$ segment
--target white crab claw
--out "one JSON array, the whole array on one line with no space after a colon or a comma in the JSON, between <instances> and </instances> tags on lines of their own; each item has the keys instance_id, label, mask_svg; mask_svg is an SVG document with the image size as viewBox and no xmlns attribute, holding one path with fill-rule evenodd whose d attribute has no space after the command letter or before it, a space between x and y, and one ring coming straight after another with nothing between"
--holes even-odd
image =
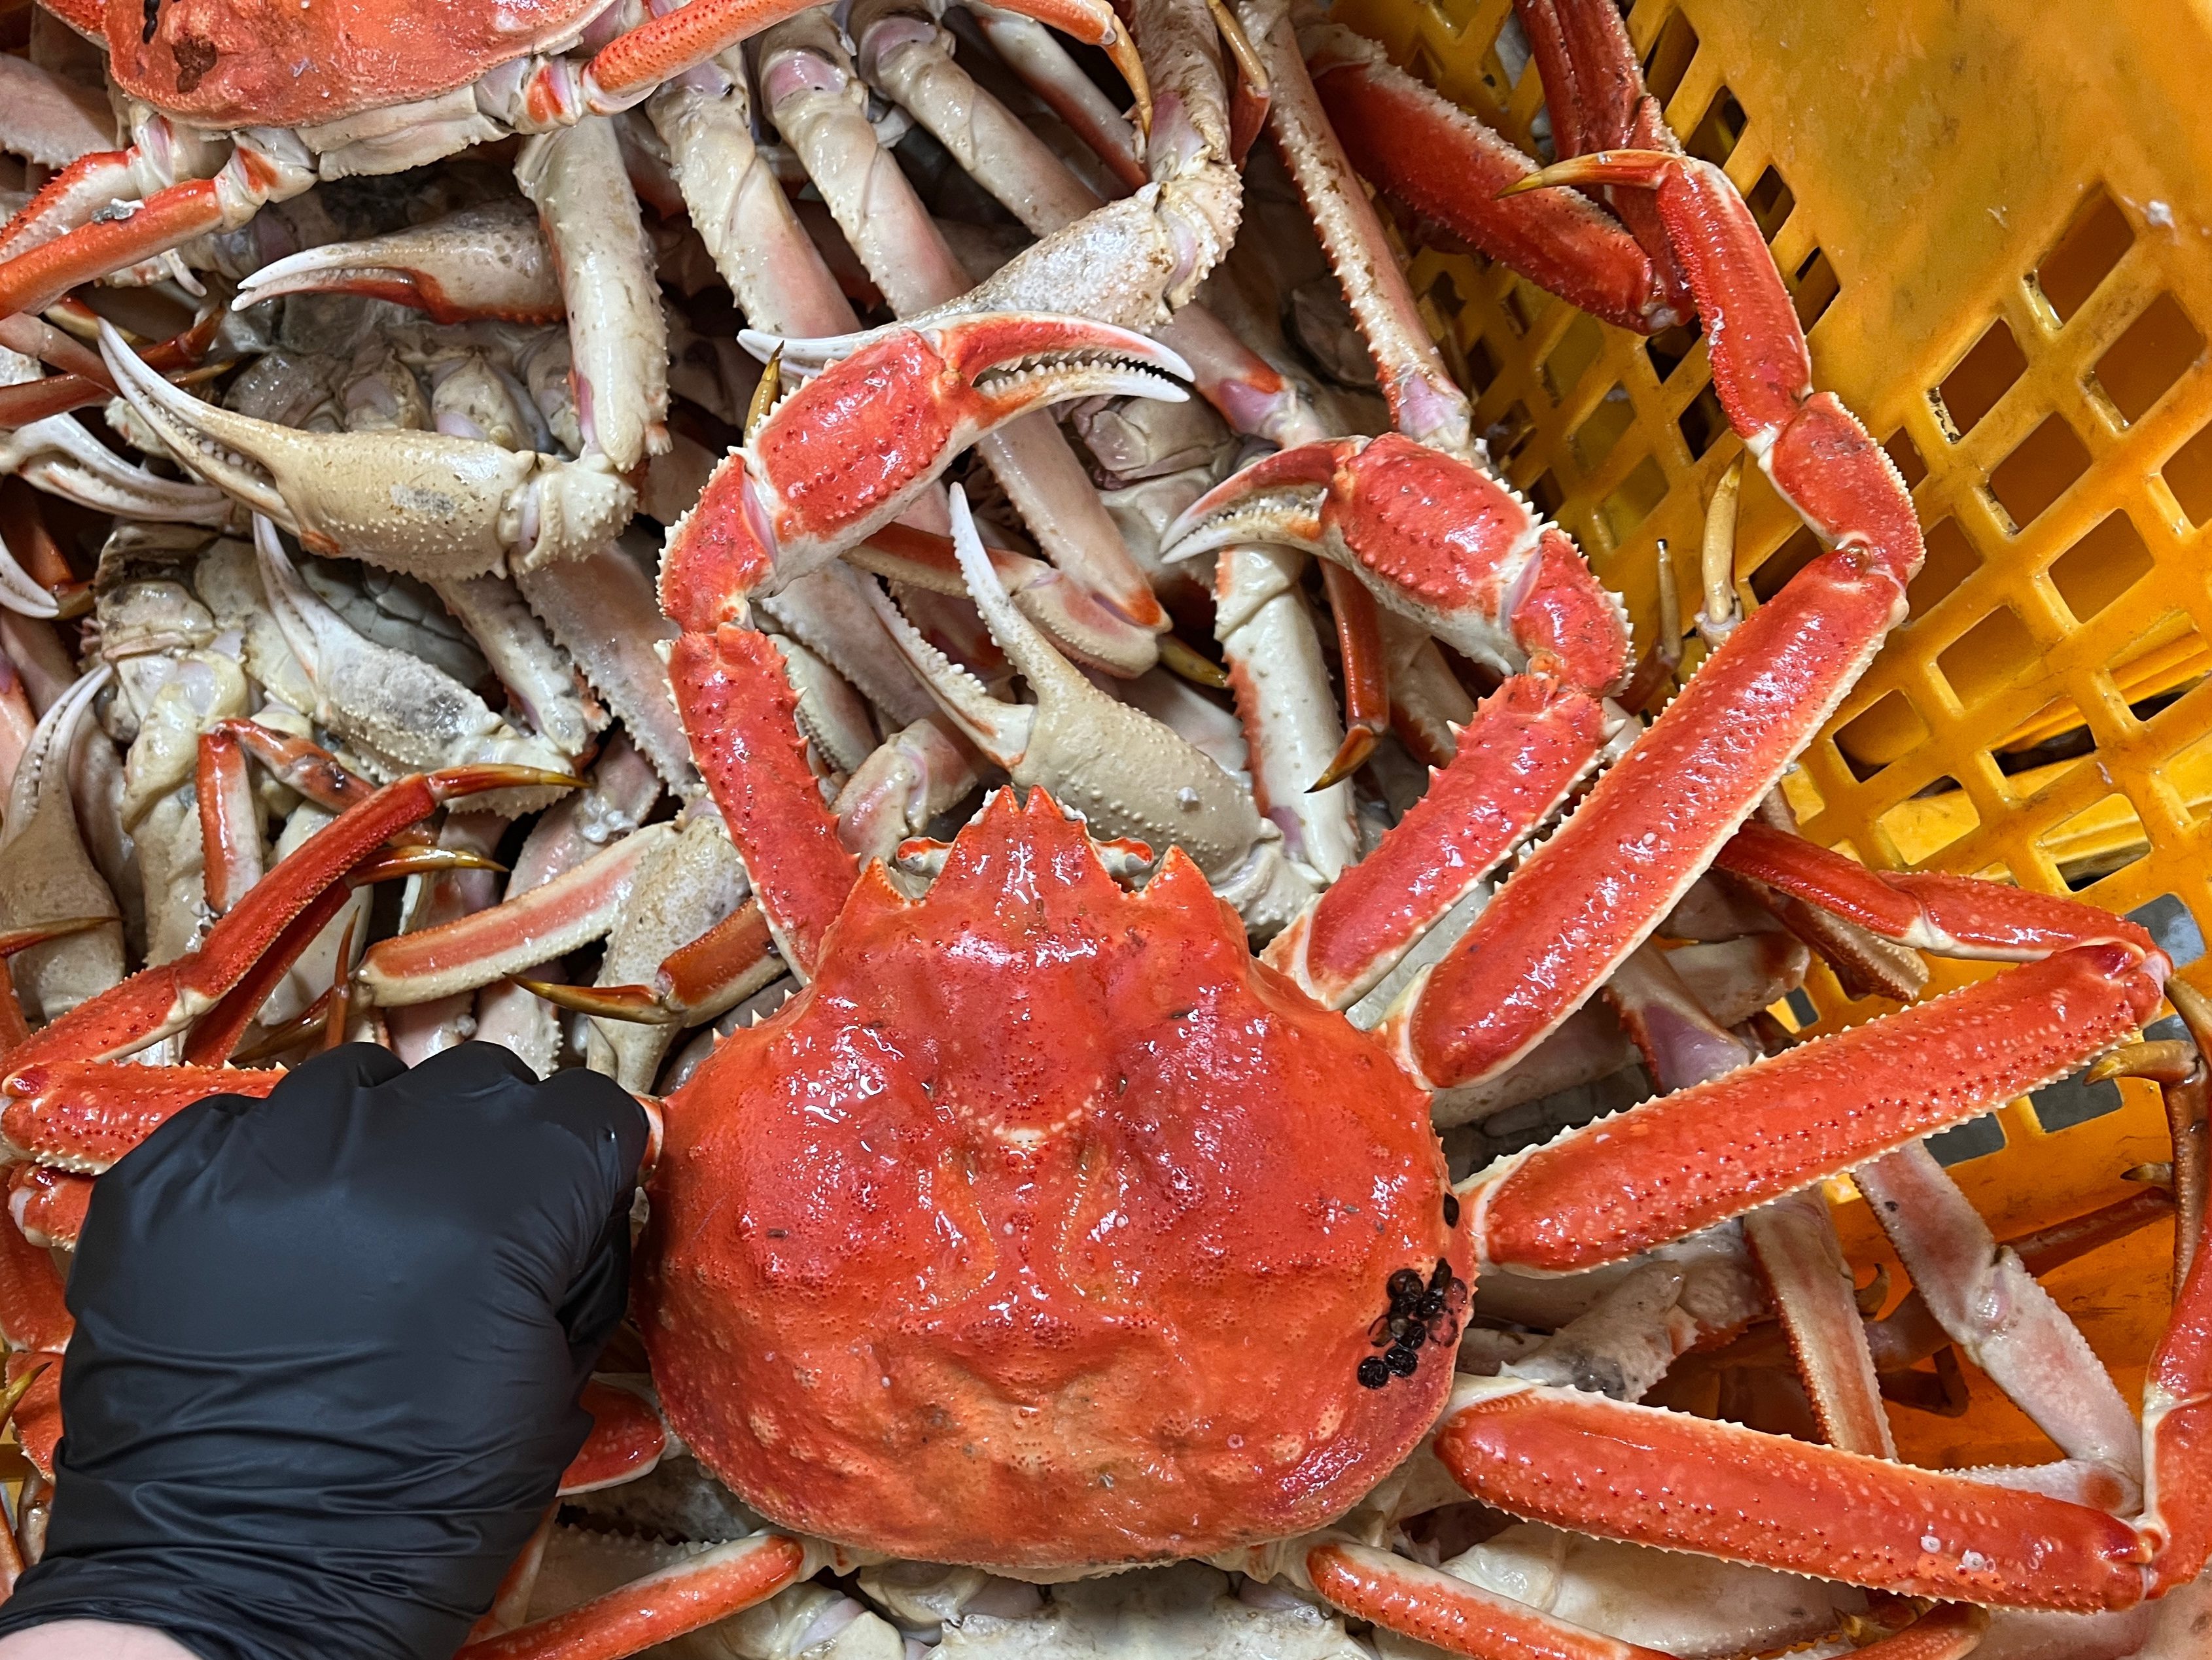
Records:
<instances>
[{"instance_id":1,"label":"white crab claw","mask_svg":"<svg viewBox=\"0 0 2212 1660\"><path fill-rule=\"evenodd\" d=\"M629 484L604 467L439 433L408 431L328 434L303 432L217 408L193 397L148 368L112 327L102 323L101 352L125 397L179 459L210 482L298 536L303 546L318 554L352 557L431 580L467 577L587 555L611 541L630 519L636 499Z\"/></svg>"},{"instance_id":2,"label":"white crab claw","mask_svg":"<svg viewBox=\"0 0 2212 1660\"><path fill-rule=\"evenodd\" d=\"M484 318L526 323L551 323L563 316L562 296L536 212L527 202L511 197L379 237L313 247L264 266L241 282L232 305L239 312L289 294L331 292L359 294L412 306L441 324Z\"/></svg>"},{"instance_id":3,"label":"white crab claw","mask_svg":"<svg viewBox=\"0 0 2212 1660\"><path fill-rule=\"evenodd\" d=\"M994 699L973 676L927 644L879 591L875 596L879 615L908 662L962 731L1021 785L1043 785L1063 804L1084 815L1097 836L1133 838L1158 851L1171 844L1182 846L1210 876L1239 870L1266 833L1248 791L1164 724L1099 690L1068 662L1010 598L981 543L961 488L950 495L954 548L970 594L995 642L1032 690L1034 705L1014 705Z\"/></svg>"},{"instance_id":4,"label":"white crab claw","mask_svg":"<svg viewBox=\"0 0 2212 1660\"><path fill-rule=\"evenodd\" d=\"M0 472L16 472L36 488L89 508L139 522L186 523L220 527L230 513L229 501L219 489L161 477L121 457L93 436L72 415L60 414L30 422L0 438Z\"/></svg>"}]
</instances>

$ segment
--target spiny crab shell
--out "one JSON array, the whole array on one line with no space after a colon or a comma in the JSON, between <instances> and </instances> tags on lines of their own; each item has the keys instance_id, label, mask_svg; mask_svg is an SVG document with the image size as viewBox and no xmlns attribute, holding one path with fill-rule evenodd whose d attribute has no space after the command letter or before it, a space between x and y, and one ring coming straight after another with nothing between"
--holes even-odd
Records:
<instances>
[{"instance_id":1,"label":"spiny crab shell","mask_svg":"<svg viewBox=\"0 0 2212 1660\"><path fill-rule=\"evenodd\" d=\"M640 1315L668 1418L689 1445L748 1502L783 1526L892 1555L994 1566L1037 1576L1204 1554L1309 1530L1351 1507L1415 1446L1441 1411L1465 1303L1468 1247L1426 1104L1378 1045L1252 958L1239 922L1177 851L1138 894L1110 877L1083 832L1040 789L1023 809L1003 791L960 836L928 895L911 901L871 865L828 935L817 978L772 1019L732 1034L670 1101L640 1275ZM1443 1287L1446 1306L1382 1386L1375 1363L1407 1269Z\"/></svg>"}]
</instances>

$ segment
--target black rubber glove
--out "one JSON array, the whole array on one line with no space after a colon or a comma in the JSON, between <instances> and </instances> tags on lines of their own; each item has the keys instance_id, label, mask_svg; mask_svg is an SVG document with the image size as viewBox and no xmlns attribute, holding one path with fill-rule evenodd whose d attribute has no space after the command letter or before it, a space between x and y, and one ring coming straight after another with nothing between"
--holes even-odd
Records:
<instances>
[{"instance_id":1,"label":"black rubber glove","mask_svg":"<svg viewBox=\"0 0 2212 1660\"><path fill-rule=\"evenodd\" d=\"M64 1617L153 1626L210 1660L384 1660L452 1654L541 1517L589 1428L577 1396L625 1304L631 1194L647 1133L639 1105L606 1077L567 1070L542 1084L504 1048L471 1043L407 1070L388 1051L349 1045L301 1065L264 1101L219 1096L180 1112L97 1183L67 1293L76 1322L60 1386L64 1423L46 1554L0 1611L0 1633Z\"/></svg>"}]
</instances>

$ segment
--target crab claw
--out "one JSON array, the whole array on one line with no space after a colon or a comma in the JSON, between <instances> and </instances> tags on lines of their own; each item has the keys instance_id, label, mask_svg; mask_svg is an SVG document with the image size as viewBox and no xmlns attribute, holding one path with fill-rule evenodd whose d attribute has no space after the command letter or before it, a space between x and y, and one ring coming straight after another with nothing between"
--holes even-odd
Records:
<instances>
[{"instance_id":1,"label":"crab claw","mask_svg":"<svg viewBox=\"0 0 2212 1660\"><path fill-rule=\"evenodd\" d=\"M781 344L786 368L802 360L827 365L779 403L746 445L726 460L670 538L661 582L662 609L686 631L704 632L744 618L746 596L771 591L825 564L902 514L953 457L996 427L1057 402L1082 397L1134 396L1178 401L1188 394L1164 376L1190 373L1178 354L1139 334L1073 316L987 312L923 328L902 326L830 342L792 342L747 330L740 342L765 358Z\"/></svg>"},{"instance_id":2,"label":"crab claw","mask_svg":"<svg viewBox=\"0 0 2212 1660\"><path fill-rule=\"evenodd\" d=\"M623 529L635 509L635 492L611 470L541 453L512 451L489 442L416 431L329 434L307 433L205 403L149 368L110 324L101 323L101 352L125 397L179 460L222 491L290 531L315 554L351 557L434 581L522 569L596 553Z\"/></svg>"},{"instance_id":3,"label":"crab claw","mask_svg":"<svg viewBox=\"0 0 2212 1660\"><path fill-rule=\"evenodd\" d=\"M1241 867L1265 833L1249 792L1211 759L1163 723L1101 691L1066 662L1006 595L977 534L962 489L951 492L953 544L969 592L994 640L1031 688L1034 704L1005 703L921 638L888 598L871 589L878 613L904 655L951 719L984 754L1024 785L1042 785L1066 806L1084 815L1098 837L1133 837L1153 847L1182 846L1210 876L1225 875Z\"/></svg>"},{"instance_id":4,"label":"crab claw","mask_svg":"<svg viewBox=\"0 0 2212 1660\"><path fill-rule=\"evenodd\" d=\"M986 556L1017 606L1071 658L1114 674L1131 676L1142 672L1164 651L1164 638L1136 625L1096 597L1073 579L1044 562L1010 550L986 547ZM872 533L866 542L846 555L848 562L872 573L939 593L964 597L968 592L951 538L896 522Z\"/></svg>"},{"instance_id":5,"label":"crab claw","mask_svg":"<svg viewBox=\"0 0 2212 1660\"><path fill-rule=\"evenodd\" d=\"M314 293L347 293L410 306L443 324L487 318L526 324L555 324L565 315L562 296L536 210L521 198L508 198L376 238L324 245L273 262L242 282L232 306L240 312L285 295Z\"/></svg>"},{"instance_id":6,"label":"crab claw","mask_svg":"<svg viewBox=\"0 0 2212 1660\"><path fill-rule=\"evenodd\" d=\"M1267 542L1293 546L1352 569L1382 603L1475 660L1509 674L1545 659L1560 680L1595 693L1620 684L1631 662L1629 631L1621 603L1592 577L1571 542L1514 490L1480 466L1392 433L1376 439L1344 438L1297 446L1255 462L1203 495L1169 526L1161 541L1168 560L1183 560L1231 545Z\"/></svg>"},{"instance_id":7,"label":"crab claw","mask_svg":"<svg viewBox=\"0 0 2212 1660\"><path fill-rule=\"evenodd\" d=\"M71 415L62 414L32 421L0 438L0 471L17 472L36 488L92 509L141 522L188 523L219 527L229 517L230 505L219 489L164 478L126 461L103 445Z\"/></svg>"}]
</instances>

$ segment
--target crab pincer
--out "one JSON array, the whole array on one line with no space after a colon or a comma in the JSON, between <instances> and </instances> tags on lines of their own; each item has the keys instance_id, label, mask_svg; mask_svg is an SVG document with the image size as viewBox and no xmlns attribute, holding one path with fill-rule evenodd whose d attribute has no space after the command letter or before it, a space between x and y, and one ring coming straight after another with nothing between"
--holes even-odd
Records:
<instances>
[{"instance_id":1,"label":"crab pincer","mask_svg":"<svg viewBox=\"0 0 2212 1660\"><path fill-rule=\"evenodd\" d=\"M629 523L636 500L631 487L606 467L431 432L322 433L301 431L227 410L195 397L148 368L112 327L101 324L102 352L125 397L185 466L299 538L311 552L356 558L428 579L462 578L588 555L604 547Z\"/></svg>"}]
</instances>

